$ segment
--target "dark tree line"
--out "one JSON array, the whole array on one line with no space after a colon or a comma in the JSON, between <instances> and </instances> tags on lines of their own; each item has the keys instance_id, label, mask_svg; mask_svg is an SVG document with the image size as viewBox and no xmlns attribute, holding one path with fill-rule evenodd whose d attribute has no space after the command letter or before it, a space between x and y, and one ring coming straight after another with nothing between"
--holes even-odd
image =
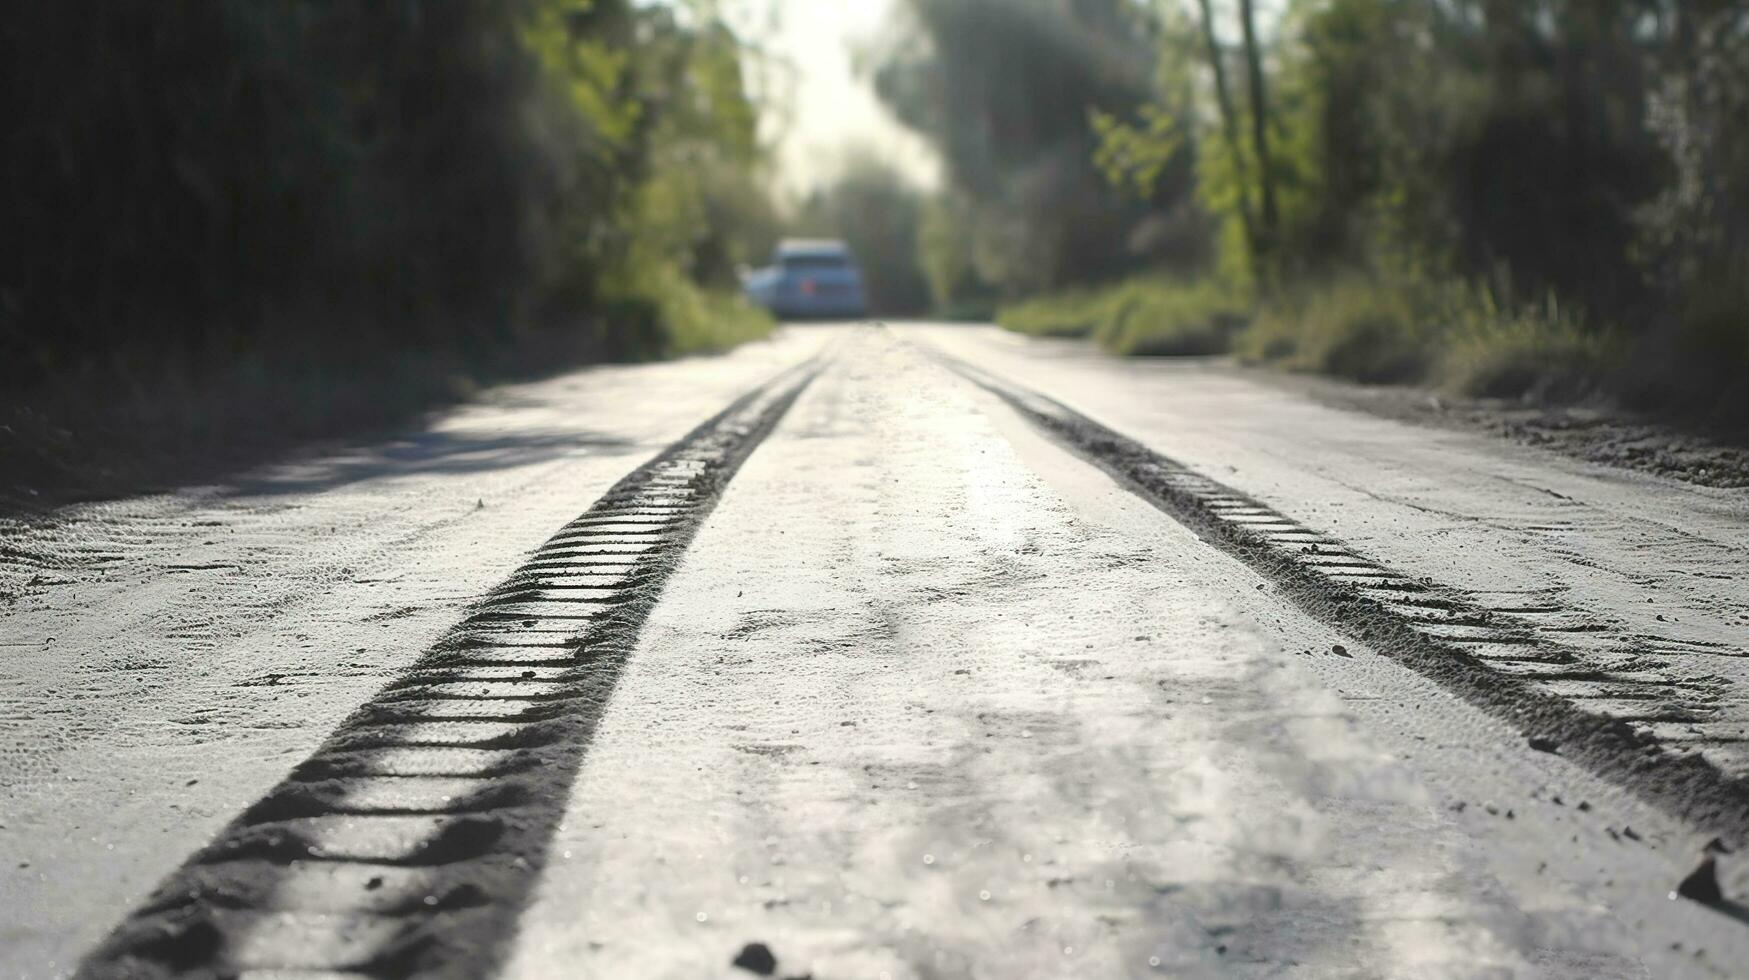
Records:
<instances>
[{"instance_id":1,"label":"dark tree line","mask_svg":"<svg viewBox=\"0 0 1749 980\"><path fill-rule=\"evenodd\" d=\"M1292 0L1267 6L1246 0L909 0L912 18L876 80L899 116L933 141L947 163L949 224L925 222L924 266L1017 297L1150 275L1160 290L1191 280L1222 285L1227 309L1250 307L1272 322L1259 351L1300 349L1299 365L1347 373L1345 348L1393 348L1389 357L1351 372L1375 378L1423 379L1444 363L1484 390L1522 390L1536 363L1571 359L1591 379L1614 370L1616 390L1690 402L1715 415L1749 411L1739 392L1749 380L1749 1L1743 0Z\"/></svg>"},{"instance_id":2,"label":"dark tree line","mask_svg":"<svg viewBox=\"0 0 1749 980\"><path fill-rule=\"evenodd\" d=\"M367 353L416 346L485 347L546 324L569 323L634 290L648 270L625 268L628 254L696 281L733 267L742 208L710 208L710 201L758 195L753 109L741 84L738 43L699 9L689 17L620 0L164 0L149 2L59 1L11 5L0 19L0 84L5 102L4 187L0 189L0 381L15 386L94 362L159 355L213 360L258 347ZM705 215L684 238L662 234L676 200ZM684 150L695 162L686 181L666 174L665 161ZM613 325L596 325L604 346L614 346ZM645 193L658 178L668 182L661 196Z\"/></svg>"},{"instance_id":3,"label":"dark tree line","mask_svg":"<svg viewBox=\"0 0 1749 980\"><path fill-rule=\"evenodd\" d=\"M923 258L942 304L951 305L972 294L1022 295L1139 268L1151 251L1149 202L1130 201L1106 184L1092 160L1097 137L1087 123L1091 109L1127 114L1142 106L1152 94L1153 30L1147 11L1130 0L909 0L872 77L878 93L904 123L928 137L942 155L947 186L929 230Z\"/></svg>"}]
</instances>

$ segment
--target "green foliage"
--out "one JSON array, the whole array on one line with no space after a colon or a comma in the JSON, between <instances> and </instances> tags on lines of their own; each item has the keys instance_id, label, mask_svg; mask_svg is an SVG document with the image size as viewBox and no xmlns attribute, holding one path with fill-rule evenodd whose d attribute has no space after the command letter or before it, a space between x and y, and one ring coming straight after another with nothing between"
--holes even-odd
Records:
<instances>
[{"instance_id":1,"label":"green foliage","mask_svg":"<svg viewBox=\"0 0 1749 980\"><path fill-rule=\"evenodd\" d=\"M1432 383L1462 394L1498 397L1574 397L1591 391L1622 364L1619 338L1598 332L1550 296L1537 303L1505 303L1489 290L1453 281L1400 280L1383 281L1347 276L1303 286L1266 303L1253 326L1241 335L1235 349L1242 359L1332 375L1366 383Z\"/></svg>"},{"instance_id":2,"label":"green foliage","mask_svg":"<svg viewBox=\"0 0 1749 980\"><path fill-rule=\"evenodd\" d=\"M659 314L665 328L666 343L662 352L664 356L675 356L722 352L751 341L766 338L776 324L767 311L750 303L739 294L701 288L682 278L676 282L674 289L661 295Z\"/></svg>"},{"instance_id":3,"label":"green foliage","mask_svg":"<svg viewBox=\"0 0 1749 980\"><path fill-rule=\"evenodd\" d=\"M934 313L952 318L981 319L991 316L996 306L996 288L981 276L973 260L975 241L972 226L974 207L962 194L949 190L934 196L924 203L917 239L918 260L928 284Z\"/></svg>"},{"instance_id":4,"label":"green foliage","mask_svg":"<svg viewBox=\"0 0 1749 980\"><path fill-rule=\"evenodd\" d=\"M1267 56L1255 61L1220 26L1246 4L1160 4L1158 85L1150 104L1129 114L1098 113L1095 159L1115 188L1145 196L1162 161L1187 146L1195 153L1196 201L1217 221L1212 243L1221 279L1250 283L1260 296L1258 320L1238 341L1244 355L1369 381L1428 380L1472 392L1547 395L1610 384L1651 404L1689 408L1719 420L1749 417L1749 356L1749 133L1749 4L1738 0L1525 0L1294 0L1266 40ZM1267 118L1255 119L1252 70L1270 97ZM1276 199L1279 225L1264 232L1258 201Z\"/></svg>"},{"instance_id":5,"label":"green foliage","mask_svg":"<svg viewBox=\"0 0 1749 980\"><path fill-rule=\"evenodd\" d=\"M344 357L364 369L356 351L387 358L406 346L480 352L566 326L600 335L599 353L649 346L599 325L594 312L672 275L726 289L735 268L776 225L757 173L756 109L740 81L744 47L720 25L707 1L646 6L623 0L412 0L399 3L217 0L158 4L30 3L0 20L0 56L9 126L2 140L10 176L0 202L10 261L0 273L0 379L17 391L89 366L128 363L145 376L159 360L213 369L244 354Z\"/></svg>"},{"instance_id":6,"label":"green foliage","mask_svg":"<svg viewBox=\"0 0 1749 980\"><path fill-rule=\"evenodd\" d=\"M757 118L741 73L742 45L725 27L707 18L694 28L683 24L680 10L666 5L645 9L640 25L641 42L632 75L639 103L645 107L643 182L634 192L614 240L615 255L609 266L610 279L637 278L646 267L674 264L694 281L729 289L737 283L736 266L750 261L768 247L778 219L757 178L762 155L757 141ZM704 18L711 7L702 0L692 5L691 18Z\"/></svg>"},{"instance_id":7,"label":"green foliage","mask_svg":"<svg viewBox=\"0 0 1749 980\"><path fill-rule=\"evenodd\" d=\"M740 78L749 53L717 20L710 0L647 5L626 0L171 0L151 4L71 1L19 5L0 20L0 88L9 124L0 140L9 178L0 192L0 393L0 451L7 484L82 481L99 455L105 468L150 474L248 457L292 440L386 422L496 379L590 359L650 357L717 349L766 333L771 320L732 297L737 264L768 249L777 227L755 135L756 109Z\"/></svg>"},{"instance_id":8,"label":"green foliage","mask_svg":"<svg viewBox=\"0 0 1749 980\"><path fill-rule=\"evenodd\" d=\"M1675 403L1710 420L1742 427L1749 418L1749 129L1743 125L1749 109L1749 4L1715 2L1697 3L1686 29L1677 30L1677 71L1665 77L1651 99L1650 126L1672 162L1673 178L1637 216L1641 233L1637 258L1650 272L1652 282L1671 299L1665 315L1656 319L1634 356L1656 369L1635 379L1634 397L1653 403Z\"/></svg>"},{"instance_id":9,"label":"green foliage","mask_svg":"<svg viewBox=\"0 0 1749 980\"><path fill-rule=\"evenodd\" d=\"M1269 303L1236 349L1247 360L1272 360L1296 369L1316 371L1367 383L1401 383L1425 380L1433 360L1428 333L1441 305L1429 290L1387 287L1355 276L1302 287Z\"/></svg>"},{"instance_id":10,"label":"green foliage","mask_svg":"<svg viewBox=\"0 0 1749 980\"><path fill-rule=\"evenodd\" d=\"M1229 350L1234 334L1245 326L1251 318L1251 300L1241 292L1221 286L1211 278L1189 283L1133 282L1124 292L1112 319L1095 334L1101 345L1121 354L1168 356L1215 354Z\"/></svg>"},{"instance_id":11,"label":"green foliage","mask_svg":"<svg viewBox=\"0 0 1749 980\"><path fill-rule=\"evenodd\" d=\"M1122 287L1108 287L1101 289L1086 289L1070 290L1003 306L997 310L996 319L999 325L1018 332L1041 337L1079 338L1090 337L1114 317L1117 296Z\"/></svg>"},{"instance_id":12,"label":"green foliage","mask_svg":"<svg viewBox=\"0 0 1749 980\"><path fill-rule=\"evenodd\" d=\"M1588 393L1623 364L1620 337L1598 334L1552 298L1533 304L1505 304L1490 291L1452 281L1378 281L1352 275L1303 284L1258 301L1246 290L1209 277L1186 283L1143 277L1110 287L1072 290L1003 307L996 318L1007 329L1038 336L1088 338L1116 354L1169 356L1235 353L1243 360L1332 375L1363 383L1432 383L1463 394L1499 397L1572 397Z\"/></svg>"},{"instance_id":13,"label":"green foliage","mask_svg":"<svg viewBox=\"0 0 1749 980\"><path fill-rule=\"evenodd\" d=\"M1467 394L1506 398L1569 399L1587 395L1623 366L1622 340L1614 334L1601 334L1550 297L1541 303L1501 311L1492 304L1473 309L1472 314L1454 322L1443 341L1436 377L1443 386Z\"/></svg>"},{"instance_id":14,"label":"green foliage","mask_svg":"<svg viewBox=\"0 0 1749 980\"><path fill-rule=\"evenodd\" d=\"M1095 109L1090 118L1097 144L1094 154L1094 164L1111 184L1131 191L1141 198L1152 197L1162 178L1180 158L1186 143L1185 128L1180 117L1158 105L1146 105L1139 112L1142 121L1136 127L1126 124L1113 114Z\"/></svg>"},{"instance_id":15,"label":"green foliage","mask_svg":"<svg viewBox=\"0 0 1749 980\"><path fill-rule=\"evenodd\" d=\"M1241 260L1271 288L1350 270L1416 270L1440 277L1501 280L1501 285L1532 293L1550 289L1593 307L1632 300L1638 278L1628 264L1634 207L1654 190L1661 166L1643 119L1647 82L1642 5L1624 0L1538 0L1521 4L1427 0L1300 0L1278 25L1266 65L1270 112L1259 126L1251 100L1233 98L1233 133L1266 132L1271 153L1262 161L1253 140L1214 137L1228 127L1205 87L1190 96L1182 85L1163 90L1138 124L1105 126L1105 151L1178 135L1159 121L1165 114L1194 135L1200 200L1229 225L1225 240L1251 246L1249 255L1223 250L1225 273L1238 274ZM1247 243L1242 225L1255 219L1266 181L1278 202L1279 226ZM1241 77L1242 54L1224 41L1215 53L1199 53L1206 71ZM1187 35L1202 28L1170 21L1176 41L1162 50L1162 59L1189 60Z\"/></svg>"},{"instance_id":16,"label":"green foliage","mask_svg":"<svg viewBox=\"0 0 1749 980\"><path fill-rule=\"evenodd\" d=\"M1138 278L1113 287L1065 292L1003 307L997 314L997 322L1010 329L1039 336L1091 337L1106 349L1120 354L1165 356L1225 353L1235 336L1251 319L1251 301L1241 290L1225 287L1210 279L1184 283Z\"/></svg>"},{"instance_id":17,"label":"green foliage","mask_svg":"<svg viewBox=\"0 0 1749 980\"><path fill-rule=\"evenodd\" d=\"M623 359L667 357L724 351L740 344L767 336L776 324L769 314L735 293L701 287L672 265L657 264L644 267L635 281L625 282L604 303L604 323L611 329L614 356Z\"/></svg>"}]
</instances>

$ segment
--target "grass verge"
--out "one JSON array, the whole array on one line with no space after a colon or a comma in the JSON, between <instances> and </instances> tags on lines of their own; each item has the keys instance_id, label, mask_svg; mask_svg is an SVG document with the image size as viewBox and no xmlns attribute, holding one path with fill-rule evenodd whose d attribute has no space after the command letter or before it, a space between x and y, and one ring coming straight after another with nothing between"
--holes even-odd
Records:
<instances>
[{"instance_id":1,"label":"grass verge","mask_svg":"<svg viewBox=\"0 0 1749 980\"><path fill-rule=\"evenodd\" d=\"M1430 384L1459 395L1569 401L1601 389L1620 368L1621 344L1614 335L1588 326L1580 317L1550 300L1535 304L1505 305L1485 290L1462 283L1413 283L1384 285L1356 277L1335 280L1289 292L1262 307L1252 326L1236 338L1235 351L1245 362L1270 364L1372 384Z\"/></svg>"},{"instance_id":2,"label":"grass verge","mask_svg":"<svg viewBox=\"0 0 1749 980\"><path fill-rule=\"evenodd\" d=\"M1190 283L1138 279L1107 288L1066 292L1005 307L996 318L1003 327L1032 335L1089 338L1114 353L1137 355L1236 354L1241 360L1375 384L1430 384L1458 394L1503 398L1576 399L1597 390L1618 374L1626 349L1618 337L1593 328L1553 302L1508 306L1497 301L1488 291L1460 283L1382 284L1359 276L1303 284L1260 303L1241 290L1207 280Z\"/></svg>"},{"instance_id":3,"label":"grass verge","mask_svg":"<svg viewBox=\"0 0 1749 980\"><path fill-rule=\"evenodd\" d=\"M1040 336L1090 337L1106 349L1120 354L1162 356L1224 353L1230 347L1233 335L1249 321L1249 302L1242 294L1209 280L1188 283L1135 279L1109 288L1069 292L1003 307L997 312L997 322L1011 330Z\"/></svg>"}]
</instances>

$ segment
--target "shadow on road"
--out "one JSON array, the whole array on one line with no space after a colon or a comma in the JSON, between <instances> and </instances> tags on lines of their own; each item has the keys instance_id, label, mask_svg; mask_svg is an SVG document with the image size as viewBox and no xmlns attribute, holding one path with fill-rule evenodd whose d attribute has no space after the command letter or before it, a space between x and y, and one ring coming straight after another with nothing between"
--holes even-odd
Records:
<instances>
[{"instance_id":1,"label":"shadow on road","mask_svg":"<svg viewBox=\"0 0 1749 980\"><path fill-rule=\"evenodd\" d=\"M235 495L269 495L320 492L364 481L416 476L469 474L534 465L582 452L616 455L634 452L639 444L626 438L585 431L514 431L475 432L430 430L404 435L382 443L344 448L310 459L276 465L232 482L230 488Z\"/></svg>"}]
</instances>

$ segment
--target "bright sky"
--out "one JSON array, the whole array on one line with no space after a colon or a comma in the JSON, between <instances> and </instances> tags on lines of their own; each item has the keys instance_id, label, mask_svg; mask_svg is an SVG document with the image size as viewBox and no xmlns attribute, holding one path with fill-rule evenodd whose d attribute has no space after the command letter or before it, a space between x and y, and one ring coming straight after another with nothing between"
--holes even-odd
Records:
<instances>
[{"instance_id":1,"label":"bright sky","mask_svg":"<svg viewBox=\"0 0 1749 980\"><path fill-rule=\"evenodd\" d=\"M869 78L856 74L854 49L877 35L895 14L898 0L729 0L724 4L726 17L748 41L760 47L790 71L788 120L775 113L769 123L776 143L779 186L787 193L799 196L834 177L849 153L874 153L885 158L921 184L931 186L936 180L935 155L925 141L897 123L875 95Z\"/></svg>"}]
</instances>

